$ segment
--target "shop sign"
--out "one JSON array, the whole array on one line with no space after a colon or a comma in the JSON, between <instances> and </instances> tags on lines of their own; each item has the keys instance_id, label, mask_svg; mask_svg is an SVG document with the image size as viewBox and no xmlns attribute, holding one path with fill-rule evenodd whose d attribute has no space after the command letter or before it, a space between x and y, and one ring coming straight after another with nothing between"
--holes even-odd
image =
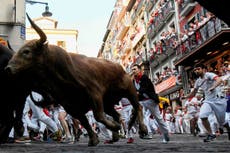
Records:
<instances>
[{"instance_id":1,"label":"shop sign","mask_svg":"<svg viewBox=\"0 0 230 153\"><path fill-rule=\"evenodd\" d=\"M172 100L176 99L180 97L179 90L175 92L170 94L170 100Z\"/></svg>"},{"instance_id":2,"label":"shop sign","mask_svg":"<svg viewBox=\"0 0 230 153\"><path fill-rule=\"evenodd\" d=\"M20 31L20 37L23 39L25 39L26 33L25 27L23 26L21 26Z\"/></svg>"},{"instance_id":3,"label":"shop sign","mask_svg":"<svg viewBox=\"0 0 230 153\"><path fill-rule=\"evenodd\" d=\"M159 93L168 89L176 85L176 77L174 76L172 76L166 80L155 86L156 93Z\"/></svg>"}]
</instances>

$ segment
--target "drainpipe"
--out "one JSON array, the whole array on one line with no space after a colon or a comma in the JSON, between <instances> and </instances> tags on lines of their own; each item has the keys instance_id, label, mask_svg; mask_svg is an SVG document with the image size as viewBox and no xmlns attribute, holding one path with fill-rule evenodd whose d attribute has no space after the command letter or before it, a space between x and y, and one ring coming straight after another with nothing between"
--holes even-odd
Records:
<instances>
[{"instance_id":1,"label":"drainpipe","mask_svg":"<svg viewBox=\"0 0 230 153\"><path fill-rule=\"evenodd\" d=\"M14 8L13 6L14 14L14 23L16 23L16 0L14 0Z\"/></svg>"}]
</instances>

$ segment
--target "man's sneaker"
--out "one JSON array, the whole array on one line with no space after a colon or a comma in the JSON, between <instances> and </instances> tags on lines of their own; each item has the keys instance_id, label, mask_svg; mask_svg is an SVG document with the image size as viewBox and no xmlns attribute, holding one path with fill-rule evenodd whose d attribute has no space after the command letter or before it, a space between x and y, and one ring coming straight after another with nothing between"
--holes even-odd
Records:
<instances>
[{"instance_id":1,"label":"man's sneaker","mask_svg":"<svg viewBox=\"0 0 230 153\"><path fill-rule=\"evenodd\" d=\"M170 141L169 136L168 132L167 134L166 132L164 135L163 133L163 138L162 142L164 143L168 143Z\"/></svg>"},{"instance_id":2,"label":"man's sneaker","mask_svg":"<svg viewBox=\"0 0 230 153\"><path fill-rule=\"evenodd\" d=\"M209 142L213 141L216 137L217 136L212 134L211 136L210 134L202 141L207 142Z\"/></svg>"},{"instance_id":3,"label":"man's sneaker","mask_svg":"<svg viewBox=\"0 0 230 153\"><path fill-rule=\"evenodd\" d=\"M59 130L52 134L51 137L54 141L61 141L62 137L62 133L60 129Z\"/></svg>"},{"instance_id":4,"label":"man's sneaker","mask_svg":"<svg viewBox=\"0 0 230 153\"><path fill-rule=\"evenodd\" d=\"M219 133L222 135L224 133L224 129L223 128L219 128Z\"/></svg>"},{"instance_id":5,"label":"man's sneaker","mask_svg":"<svg viewBox=\"0 0 230 153\"><path fill-rule=\"evenodd\" d=\"M33 140L43 142L43 136L39 135L35 137L33 137Z\"/></svg>"},{"instance_id":6,"label":"man's sneaker","mask_svg":"<svg viewBox=\"0 0 230 153\"><path fill-rule=\"evenodd\" d=\"M61 141L61 143L72 144L75 142L73 141L72 137L66 137L65 139Z\"/></svg>"},{"instance_id":7,"label":"man's sneaker","mask_svg":"<svg viewBox=\"0 0 230 153\"><path fill-rule=\"evenodd\" d=\"M79 141L80 137L83 133L81 129L78 129L78 130L75 135L75 140L78 141Z\"/></svg>"},{"instance_id":8,"label":"man's sneaker","mask_svg":"<svg viewBox=\"0 0 230 153\"><path fill-rule=\"evenodd\" d=\"M21 137L15 140L16 143L30 143L31 141L32 140L28 137L22 136L24 137Z\"/></svg>"},{"instance_id":9,"label":"man's sneaker","mask_svg":"<svg viewBox=\"0 0 230 153\"><path fill-rule=\"evenodd\" d=\"M119 133L119 138L123 138L122 139L126 138L126 135L123 133Z\"/></svg>"},{"instance_id":10,"label":"man's sneaker","mask_svg":"<svg viewBox=\"0 0 230 153\"><path fill-rule=\"evenodd\" d=\"M205 133L199 133L198 136L201 137L206 137L208 135Z\"/></svg>"},{"instance_id":11,"label":"man's sneaker","mask_svg":"<svg viewBox=\"0 0 230 153\"><path fill-rule=\"evenodd\" d=\"M152 137L153 139L152 134L149 134L145 135L141 138L144 139L152 139Z\"/></svg>"},{"instance_id":12,"label":"man's sneaker","mask_svg":"<svg viewBox=\"0 0 230 153\"><path fill-rule=\"evenodd\" d=\"M7 143L14 143L15 141L16 140L12 137L10 137L7 139Z\"/></svg>"},{"instance_id":13,"label":"man's sneaker","mask_svg":"<svg viewBox=\"0 0 230 153\"><path fill-rule=\"evenodd\" d=\"M113 141L111 140L106 140L105 139L104 144L113 144Z\"/></svg>"},{"instance_id":14,"label":"man's sneaker","mask_svg":"<svg viewBox=\"0 0 230 153\"><path fill-rule=\"evenodd\" d=\"M133 138L129 138L127 141L127 143L133 143L134 141L134 139Z\"/></svg>"}]
</instances>

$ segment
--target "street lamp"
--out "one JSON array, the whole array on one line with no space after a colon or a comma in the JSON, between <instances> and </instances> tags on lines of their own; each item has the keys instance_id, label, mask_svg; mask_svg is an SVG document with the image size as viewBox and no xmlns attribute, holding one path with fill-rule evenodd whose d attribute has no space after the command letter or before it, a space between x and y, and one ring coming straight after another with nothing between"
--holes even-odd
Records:
<instances>
[{"instance_id":1,"label":"street lamp","mask_svg":"<svg viewBox=\"0 0 230 153\"><path fill-rule=\"evenodd\" d=\"M42 13L43 18L44 17L48 17L52 16L52 14L49 10L49 7L47 2L43 2L28 0L26 0L26 3L32 4L31 5L35 4L39 3L37 4L42 4L46 5L45 8L45 12Z\"/></svg>"},{"instance_id":2,"label":"street lamp","mask_svg":"<svg viewBox=\"0 0 230 153\"><path fill-rule=\"evenodd\" d=\"M46 5L45 10L46 11L42 13L43 18L44 17L49 17L53 15L51 14L53 13L49 12L49 7L50 6Z\"/></svg>"}]
</instances>

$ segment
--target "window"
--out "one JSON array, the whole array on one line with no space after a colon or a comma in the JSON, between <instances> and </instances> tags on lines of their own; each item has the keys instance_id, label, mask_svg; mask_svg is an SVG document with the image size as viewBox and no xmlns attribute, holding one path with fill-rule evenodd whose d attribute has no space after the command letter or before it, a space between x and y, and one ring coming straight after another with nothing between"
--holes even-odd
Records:
<instances>
[{"instance_id":1,"label":"window","mask_svg":"<svg viewBox=\"0 0 230 153\"><path fill-rule=\"evenodd\" d=\"M57 41L57 46L64 48L66 48L66 44L65 41Z\"/></svg>"}]
</instances>

